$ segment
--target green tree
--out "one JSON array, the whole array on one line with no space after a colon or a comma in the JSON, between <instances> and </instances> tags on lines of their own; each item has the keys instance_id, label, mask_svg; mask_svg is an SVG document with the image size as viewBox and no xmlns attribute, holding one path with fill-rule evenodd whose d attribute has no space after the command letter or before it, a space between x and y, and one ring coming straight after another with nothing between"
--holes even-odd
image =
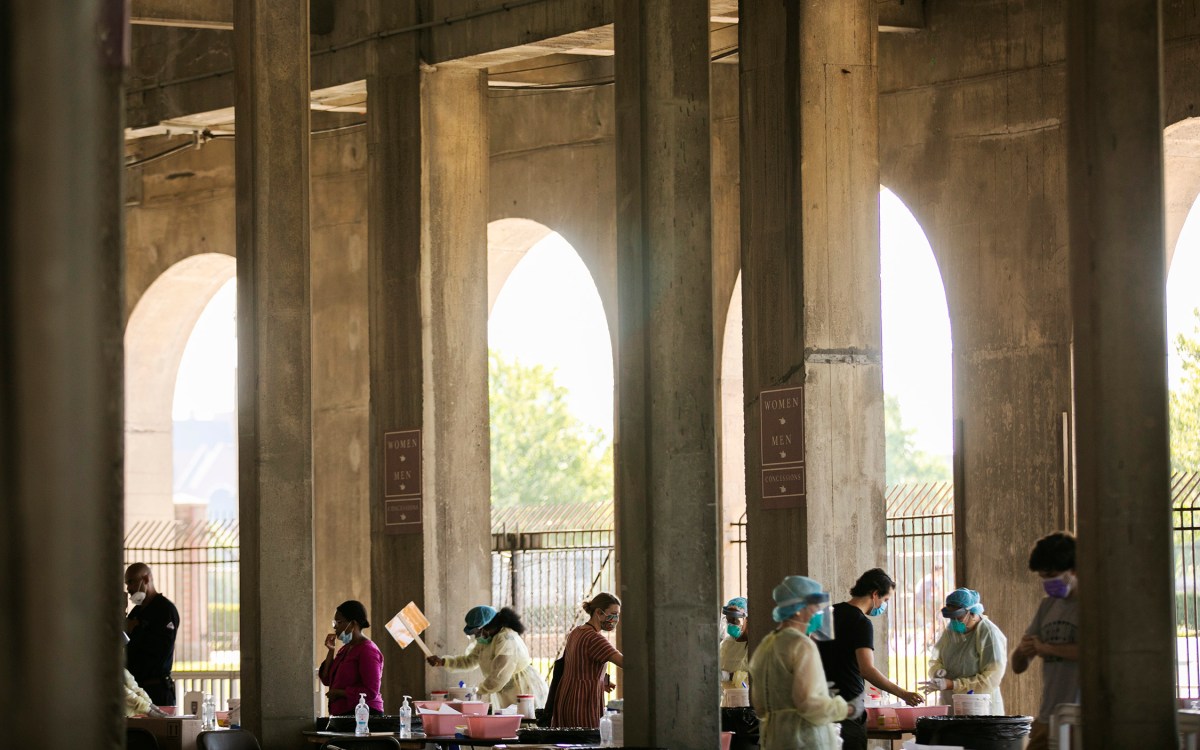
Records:
<instances>
[{"instance_id":1,"label":"green tree","mask_svg":"<svg viewBox=\"0 0 1200 750\"><path fill-rule=\"evenodd\" d=\"M567 390L555 383L553 371L541 366L526 366L515 360L507 360L495 351L489 351L489 374L491 441L491 489L493 506L532 504L611 501L613 494L612 443L603 431L587 425L568 411Z\"/></svg>"},{"instance_id":2,"label":"green tree","mask_svg":"<svg viewBox=\"0 0 1200 750\"><path fill-rule=\"evenodd\" d=\"M1170 393L1170 443L1172 467L1173 471L1200 472L1200 307L1193 311L1197 322L1191 336L1183 334L1178 335L1175 342L1176 349L1182 359L1183 371L1183 380L1179 388Z\"/></svg>"},{"instance_id":3,"label":"green tree","mask_svg":"<svg viewBox=\"0 0 1200 750\"><path fill-rule=\"evenodd\" d=\"M916 448L915 441L915 430L904 427L902 419L900 404L897 396L885 395L886 483L890 485L901 483L922 483L948 481L952 478L949 464L944 458L932 455Z\"/></svg>"}]
</instances>

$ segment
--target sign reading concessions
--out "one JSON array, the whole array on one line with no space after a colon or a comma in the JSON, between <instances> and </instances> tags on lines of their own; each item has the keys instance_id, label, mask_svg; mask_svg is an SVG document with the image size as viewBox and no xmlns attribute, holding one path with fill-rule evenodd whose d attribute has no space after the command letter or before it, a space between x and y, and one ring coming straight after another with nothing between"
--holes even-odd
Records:
<instances>
[{"instance_id":1,"label":"sign reading concessions","mask_svg":"<svg viewBox=\"0 0 1200 750\"><path fill-rule=\"evenodd\" d=\"M421 437L420 430L384 432L383 471L384 532L388 534L420 533L422 529L421 518L422 473L421 466Z\"/></svg>"},{"instance_id":2,"label":"sign reading concessions","mask_svg":"<svg viewBox=\"0 0 1200 750\"><path fill-rule=\"evenodd\" d=\"M762 471L762 507L767 510L802 506L806 494L804 436L804 409L803 386L779 389L765 390L760 393L760 444Z\"/></svg>"}]
</instances>

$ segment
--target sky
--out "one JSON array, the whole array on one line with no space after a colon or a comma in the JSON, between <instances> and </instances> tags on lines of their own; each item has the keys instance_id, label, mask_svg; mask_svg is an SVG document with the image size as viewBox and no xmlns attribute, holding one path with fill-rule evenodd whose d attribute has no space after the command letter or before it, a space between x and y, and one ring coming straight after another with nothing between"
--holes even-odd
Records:
<instances>
[{"instance_id":1,"label":"sky","mask_svg":"<svg viewBox=\"0 0 1200 750\"><path fill-rule=\"evenodd\" d=\"M613 362L610 336L600 296L587 268L570 244L557 233L552 232L533 246L514 269L496 299L488 327L489 347L527 365L541 365L556 370L556 382L569 390L568 404L578 418L612 436L613 432Z\"/></svg>"},{"instance_id":2,"label":"sky","mask_svg":"<svg viewBox=\"0 0 1200 750\"><path fill-rule=\"evenodd\" d=\"M570 407L580 419L612 435L613 382L611 342L599 295L586 266L567 242L555 232L536 244L516 267L497 298L489 324L489 346L527 364L541 364L555 370L557 382L568 389ZM885 188L880 196L881 262L885 392L899 398L905 426L914 429L917 448L940 456L952 453L950 327L940 275L923 231L901 201ZM206 418L233 411L236 359L235 286L232 280L219 290L200 318L185 351L178 376L173 418ZM1191 210L1180 236L1167 282L1168 341L1194 328L1193 308L1200 307L1200 201ZM1181 367L1173 347L1168 347L1169 372L1173 386L1179 382Z\"/></svg>"}]
</instances>

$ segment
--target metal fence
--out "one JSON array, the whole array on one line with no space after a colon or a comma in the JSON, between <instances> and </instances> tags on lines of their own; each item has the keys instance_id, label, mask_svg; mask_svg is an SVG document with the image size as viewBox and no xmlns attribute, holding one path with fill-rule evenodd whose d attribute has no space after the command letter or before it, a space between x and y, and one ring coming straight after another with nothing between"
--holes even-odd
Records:
<instances>
[{"instance_id":1,"label":"metal fence","mask_svg":"<svg viewBox=\"0 0 1200 750\"><path fill-rule=\"evenodd\" d=\"M1176 635L1177 694L1180 699L1192 701L1200 699L1200 600L1197 582L1200 565L1197 555L1200 538L1200 473L1175 473L1172 477L1172 490Z\"/></svg>"},{"instance_id":2,"label":"metal fence","mask_svg":"<svg viewBox=\"0 0 1200 750\"><path fill-rule=\"evenodd\" d=\"M568 632L585 620L580 604L602 590L615 591L612 505L569 505L500 509L493 513L493 604L516 608L529 630L527 641L533 658L545 668L560 654ZM180 699L188 689L213 693L221 706L229 697L240 698L240 662L237 521L166 522L140 522L128 532L125 543L125 565L141 561L151 566L158 589L176 604L182 618L173 671ZM944 625L939 610L954 580L953 488L950 483L890 486L886 496L887 568L898 584L889 609L889 678L900 684L913 684L926 676L929 651ZM1200 473L1179 473L1172 477L1177 648L1177 686L1180 699L1200 700ZM745 561L746 519L744 514L733 526L731 553ZM744 563L741 584L745 590Z\"/></svg>"},{"instance_id":3,"label":"metal fence","mask_svg":"<svg viewBox=\"0 0 1200 750\"><path fill-rule=\"evenodd\" d=\"M926 677L930 651L944 626L940 610L954 580L953 484L948 482L890 486L885 497L887 549L887 569L898 585L889 603L888 657L890 680L902 685L913 685Z\"/></svg>"},{"instance_id":4,"label":"metal fence","mask_svg":"<svg viewBox=\"0 0 1200 750\"><path fill-rule=\"evenodd\" d=\"M493 513L493 605L512 607L519 612L528 631L525 639L534 660L546 670L562 651L568 632L586 620L581 604L601 591L615 591L611 504L590 505L565 505L498 509ZM520 531L527 527L537 531Z\"/></svg>"},{"instance_id":5,"label":"metal fence","mask_svg":"<svg viewBox=\"0 0 1200 750\"><path fill-rule=\"evenodd\" d=\"M219 707L225 706L229 698L240 698L239 533L237 521L154 521L136 523L125 535L124 565L142 561L150 567L157 590L173 602L179 611L180 621L175 648L173 676L176 682L176 700L181 701L186 692L193 690L214 694Z\"/></svg>"}]
</instances>

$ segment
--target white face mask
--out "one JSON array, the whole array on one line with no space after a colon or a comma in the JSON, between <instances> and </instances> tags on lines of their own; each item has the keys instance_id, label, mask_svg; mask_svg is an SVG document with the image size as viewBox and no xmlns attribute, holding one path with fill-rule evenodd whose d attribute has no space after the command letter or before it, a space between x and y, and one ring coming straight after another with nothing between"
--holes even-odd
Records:
<instances>
[{"instance_id":1,"label":"white face mask","mask_svg":"<svg viewBox=\"0 0 1200 750\"><path fill-rule=\"evenodd\" d=\"M140 606L144 601L147 595L145 591L140 590L129 595L130 600L134 606Z\"/></svg>"}]
</instances>

